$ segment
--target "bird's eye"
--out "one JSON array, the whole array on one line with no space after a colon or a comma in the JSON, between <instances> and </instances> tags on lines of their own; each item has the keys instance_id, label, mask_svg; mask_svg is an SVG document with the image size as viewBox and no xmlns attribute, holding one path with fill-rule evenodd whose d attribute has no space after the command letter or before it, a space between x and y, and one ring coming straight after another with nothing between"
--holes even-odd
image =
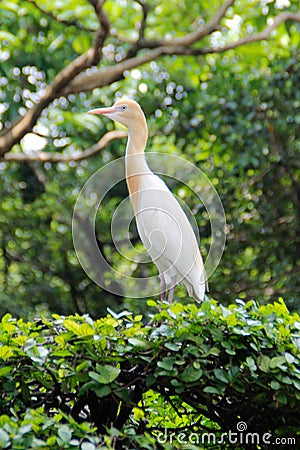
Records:
<instances>
[{"instance_id":1,"label":"bird's eye","mask_svg":"<svg viewBox=\"0 0 300 450\"><path fill-rule=\"evenodd\" d=\"M127 110L127 106L125 105L123 105L119 108L123 111Z\"/></svg>"}]
</instances>

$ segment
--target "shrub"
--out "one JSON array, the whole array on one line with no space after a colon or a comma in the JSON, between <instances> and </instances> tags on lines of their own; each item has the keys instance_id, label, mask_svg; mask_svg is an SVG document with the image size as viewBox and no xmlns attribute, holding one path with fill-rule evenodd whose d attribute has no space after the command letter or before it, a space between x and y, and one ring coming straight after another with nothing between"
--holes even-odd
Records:
<instances>
[{"instance_id":1,"label":"shrub","mask_svg":"<svg viewBox=\"0 0 300 450\"><path fill-rule=\"evenodd\" d=\"M204 302L200 305L174 303L170 305L149 300L148 305L154 309L151 317L133 316L128 312L93 320L88 316L54 316L51 320L45 318L30 322L15 319L8 315L4 316L0 325L0 447L21 449L40 448L79 448L89 450L97 448L175 448L220 448L253 448L272 448L271 442L295 443L300 429L300 396L299 337L300 319L297 314L290 314L282 300L273 304L258 306L253 300L246 304L238 299L237 304L224 307L213 300Z\"/></svg>"}]
</instances>

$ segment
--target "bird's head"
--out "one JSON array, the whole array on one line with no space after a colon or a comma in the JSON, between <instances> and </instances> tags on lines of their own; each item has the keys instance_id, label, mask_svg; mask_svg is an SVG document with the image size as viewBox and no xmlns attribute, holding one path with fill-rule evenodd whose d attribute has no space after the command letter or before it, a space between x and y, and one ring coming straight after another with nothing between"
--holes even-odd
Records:
<instances>
[{"instance_id":1,"label":"bird's head","mask_svg":"<svg viewBox=\"0 0 300 450\"><path fill-rule=\"evenodd\" d=\"M144 114L140 106L136 101L129 99L119 99L113 106L105 108L101 108L95 109L88 111L89 114L99 114L108 117L113 120L118 122L125 126L130 130L132 127L136 127L138 123L146 123Z\"/></svg>"}]
</instances>

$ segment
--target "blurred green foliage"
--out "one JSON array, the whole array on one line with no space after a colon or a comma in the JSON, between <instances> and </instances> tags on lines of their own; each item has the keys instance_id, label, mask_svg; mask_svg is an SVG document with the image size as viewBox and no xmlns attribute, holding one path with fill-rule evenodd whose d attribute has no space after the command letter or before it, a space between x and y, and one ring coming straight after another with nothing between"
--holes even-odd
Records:
<instances>
[{"instance_id":1,"label":"blurred green foliage","mask_svg":"<svg viewBox=\"0 0 300 450\"><path fill-rule=\"evenodd\" d=\"M150 130L148 150L183 156L203 170L218 190L226 212L228 229L226 249L220 264L209 282L211 294L225 304L233 302L236 297L257 300L264 303L282 296L293 310L299 308L299 239L300 233L299 134L300 110L299 24L286 22L276 29L269 40L255 43L222 53L196 57L188 56L168 56L125 73L124 79L104 88L65 97L55 100L40 116L31 136L23 139L12 151L30 153L35 151L64 152L71 155L90 147L114 124L84 114L90 107L113 104L114 98L125 94L139 100L147 116ZM125 141L114 143L93 158L76 163L31 163L0 162L0 312L26 317L53 312L63 314L89 312L94 318L104 314L108 305L117 311L125 307L138 312L145 308L145 301L119 298L102 290L89 279L78 263L73 247L71 235L72 212L78 194L85 181L101 166L124 154ZM0 43L0 126L3 130L35 104L48 83L52 81L56 73L89 48L98 25L93 9L87 1L42 1L38 3L22 0L3 0L0 5L1 26ZM297 11L298 2L238 2L228 10L223 28L206 38L206 45L217 46L262 30L274 15L284 10ZM152 3L147 19L146 38L154 38L184 34L190 30L190 24L198 17L199 23L193 24L193 30L211 17L211 2L165 1ZM102 67L112 65L124 55L138 34L138 24L141 19L141 8L138 2L129 1L107 1L105 6L113 31L104 45ZM125 263L111 243L110 229L111 213L128 192L122 183L108 196L97 221L97 235L107 258L117 267ZM173 181L169 184L195 214L200 230L202 251L205 255L210 235L209 219L188 188ZM155 266L149 264L145 267L132 267L134 275L155 274ZM176 292L177 298L185 301L185 292L179 287ZM132 237L136 240L136 232L133 228ZM222 1L214 4L216 11Z\"/></svg>"}]
</instances>

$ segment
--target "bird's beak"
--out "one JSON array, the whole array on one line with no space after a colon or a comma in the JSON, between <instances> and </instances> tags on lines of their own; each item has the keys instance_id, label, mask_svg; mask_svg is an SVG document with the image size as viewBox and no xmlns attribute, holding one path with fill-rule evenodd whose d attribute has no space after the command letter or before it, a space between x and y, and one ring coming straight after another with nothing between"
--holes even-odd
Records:
<instances>
[{"instance_id":1,"label":"bird's beak","mask_svg":"<svg viewBox=\"0 0 300 450\"><path fill-rule=\"evenodd\" d=\"M113 114L115 111L114 107L110 107L106 108L101 108L89 110L87 113L89 114L93 114L108 115Z\"/></svg>"}]
</instances>

